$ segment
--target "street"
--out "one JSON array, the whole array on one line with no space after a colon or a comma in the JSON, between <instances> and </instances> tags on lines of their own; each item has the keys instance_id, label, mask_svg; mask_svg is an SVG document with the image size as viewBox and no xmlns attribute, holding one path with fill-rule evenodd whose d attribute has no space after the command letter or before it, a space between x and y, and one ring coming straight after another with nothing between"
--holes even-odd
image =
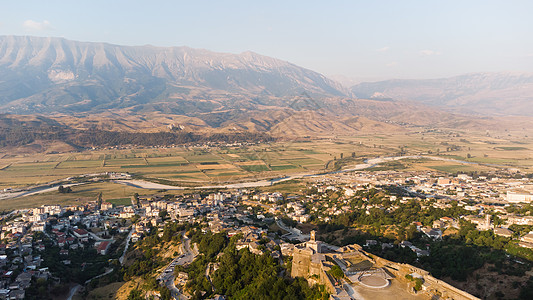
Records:
<instances>
[{"instance_id":1,"label":"street","mask_svg":"<svg viewBox=\"0 0 533 300\"><path fill-rule=\"evenodd\" d=\"M182 254L177 257L163 269L162 273L156 278L171 291L172 298L175 299L185 300L189 298L182 294L179 289L175 285L175 280L174 269L176 265L184 265L192 262L198 254L195 250L191 249L190 244L190 240L187 236L183 235L182 246Z\"/></svg>"}]
</instances>

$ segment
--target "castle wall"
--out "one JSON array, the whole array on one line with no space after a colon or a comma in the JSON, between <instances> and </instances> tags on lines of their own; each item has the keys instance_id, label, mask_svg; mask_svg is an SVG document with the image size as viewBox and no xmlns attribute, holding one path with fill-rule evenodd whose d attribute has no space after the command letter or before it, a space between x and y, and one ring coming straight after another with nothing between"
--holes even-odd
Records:
<instances>
[{"instance_id":1,"label":"castle wall","mask_svg":"<svg viewBox=\"0 0 533 300\"><path fill-rule=\"evenodd\" d=\"M433 277L426 271L408 264L397 263L369 254L362 250L355 250L353 255L352 252L340 253L342 257L348 257L355 255L361 255L373 262L376 267L383 267L394 276L396 280L407 282L406 275L414 273L418 274L423 277L425 284L425 291L419 292L428 294L430 296L439 295L440 299L467 300L480 300L480 299L445 282L437 279ZM296 277L300 276L306 278L313 275L318 275L319 279L319 283L325 285L327 290L332 294L336 294L336 289L333 282L326 272L330 268L326 266L323 261L311 260L314 253L312 249L306 248L304 249L296 249L293 253L293 258L291 276Z\"/></svg>"},{"instance_id":2,"label":"castle wall","mask_svg":"<svg viewBox=\"0 0 533 300\"><path fill-rule=\"evenodd\" d=\"M442 299L467 300L480 300L480 299L443 281L435 278L428 273L427 271L408 264L397 263L375 256L373 256L377 265L386 267L387 270L397 277L398 280L406 280L405 275L416 273L422 276L424 280L429 286L426 292L431 295L439 294Z\"/></svg>"},{"instance_id":3,"label":"castle wall","mask_svg":"<svg viewBox=\"0 0 533 300\"><path fill-rule=\"evenodd\" d=\"M292 267L291 274L292 277L301 277L308 278L310 271L311 257L313 253L310 249L295 249L293 253Z\"/></svg>"},{"instance_id":4,"label":"castle wall","mask_svg":"<svg viewBox=\"0 0 533 300\"><path fill-rule=\"evenodd\" d=\"M329 294L336 294L336 289L332 281L329 277L325 270L322 269L320 272L320 283L324 285Z\"/></svg>"}]
</instances>

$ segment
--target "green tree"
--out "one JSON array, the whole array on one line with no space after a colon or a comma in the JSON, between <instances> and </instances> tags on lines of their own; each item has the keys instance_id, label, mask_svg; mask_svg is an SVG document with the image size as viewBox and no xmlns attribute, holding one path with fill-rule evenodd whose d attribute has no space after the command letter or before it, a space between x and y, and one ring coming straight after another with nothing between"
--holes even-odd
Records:
<instances>
[{"instance_id":1,"label":"green tree","mask_svg":"<svg viewBox=\"0 0 533 300\"><path fill-rule=\"evenodd\" d=\"M328 271L328 275L329 274L335 278L340 279L344 277L344 273L341 268L337 265L335 265Z\"/></svg>"}]
</instances>

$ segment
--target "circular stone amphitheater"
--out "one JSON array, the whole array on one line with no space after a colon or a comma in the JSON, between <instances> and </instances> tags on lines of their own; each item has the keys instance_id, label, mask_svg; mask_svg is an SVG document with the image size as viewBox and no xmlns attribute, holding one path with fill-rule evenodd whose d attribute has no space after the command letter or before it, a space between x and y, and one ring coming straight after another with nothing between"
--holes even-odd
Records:
<instances>
[{"instance_id":1,"label":"circular stone amphitheater","mask_svg":"<svg viewBox=\"0 0 533 300\"><path fill-rule=\"evenodd\" d=\"M376 270L366 271L358 277L358 282L362 285L371 288L384 288L389 286L390 282L387 275L383 270L379 269Z\"/></svg>"}]
</instances>

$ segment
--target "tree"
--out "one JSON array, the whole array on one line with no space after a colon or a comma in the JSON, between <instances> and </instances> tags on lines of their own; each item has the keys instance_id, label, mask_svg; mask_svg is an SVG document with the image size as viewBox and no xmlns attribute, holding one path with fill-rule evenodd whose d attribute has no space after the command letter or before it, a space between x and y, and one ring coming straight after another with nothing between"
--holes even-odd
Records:
<instances>
[{"instance_id":1,"label":"tree","mask_svg":"<svg viewBox=\"0 0 533 300\"><path fill-rule=\"evenodd\" d=\"M338 279L340 279L344 277L344 273L341 268L337 265L335 265L328 271L328 275L329 274L334 277Z\"/></svg>"},{"instance_id":2,"label":"tree","mask_svg":"<svg viewBox=\"0 0 533 300\"><path fill-rule=\"evenodd\" d=\"M103 201L103 196L102 192L98 192L100 193L97 196L97 201L98 207L101 207L101 205Z\"/></svg>"},{"instance_id":3,"label":"tree","mask_svg":"<svg viewBox=\"0 0 533 300\"><path fill-rule=\"evenodd\" d=\"M139 201L139 195L138 193L134 193L131 200L133 206L135 206L139 207L140 202Z\"/></svg>"},{"instance_id":4,"label":"tree","mask_svg":"<svg viewBox=\"0 0 533 300\"><path fill-rule=\"evenodd\" d=\"M127 298L127 300L143 300L144 298L143 296L142 298L142 293L141 291L137 289L132 289L130 293Z\"/></svg>"},{"instance_id":5,"label":"tree","mask_svg":"<svg viewBox=\"0 0 533 300\"><path fill-rule=\"evenodd\" d=\"M72 191L71 187L63 187L63 185L60 185L58 188L58 192L61 193L71 193Z\"/></svg>"},{"instance_id":6,"label":"tree","mask_svg":"<svg viewBox=\"0 0 533 300\"><path fill-rule=\"evenodd\" d=\"M159 217L162 217L160 218L165 219L168 215L168 214L167 210L161 210L159 213Z\"/></svg>"}]
</instances>

